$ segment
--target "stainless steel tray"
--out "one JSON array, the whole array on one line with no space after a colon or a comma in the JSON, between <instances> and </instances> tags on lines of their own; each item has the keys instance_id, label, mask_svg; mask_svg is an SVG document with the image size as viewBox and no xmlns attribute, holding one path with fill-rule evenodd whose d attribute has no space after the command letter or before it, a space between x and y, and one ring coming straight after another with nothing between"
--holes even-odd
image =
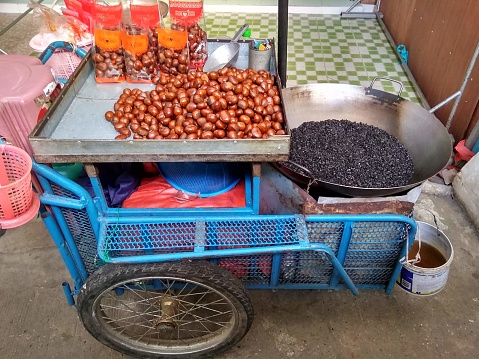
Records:
<instances>
[{"instance_id":1,"label":"stainless steel tray","mask_svg":"<svg viewBox=\"0 0 479 359\"><path fill-rule=\"evenodd\" d=\"M71 77L57 99L40 122L36 126L29 137L34 153L34 157L38 162L45 163L80 162L84 163L107 162L159 162L190 161L269 162L284 161L288 159L290 142L289 129L286 129L288 135L274 136L267 139L175 140L113 140L117 133L111 124L104 119L104 113L112 108L124 88L138 88L150 90L155 86L148 84L96 84L94 77L93 65L88 54ZM232 64L238 68L248 68L248 41L240 41L240 51L237 62ZM208 40L208 51L211 52L229 40ZM271 61L271 72L277 75L275 55L273 50ZM278 83L281 92L280 78L276 76Z\"/></svg>"}]
</instances>

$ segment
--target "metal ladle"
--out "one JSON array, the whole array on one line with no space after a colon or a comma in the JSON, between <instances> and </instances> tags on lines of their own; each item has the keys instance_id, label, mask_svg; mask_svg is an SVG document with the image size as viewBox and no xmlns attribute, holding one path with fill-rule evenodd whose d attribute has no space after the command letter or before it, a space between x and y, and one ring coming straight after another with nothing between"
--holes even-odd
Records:
<instances>
[{"instance_id":1,"label":"metal ladle","mask_svg":"<svg viewBox=\"0 0 479 359\"><path fill-rule=\"evenodd\" d=\"M240 46L237 41L242 35L249 26L248 24L244 24L235 35L230 42L217 48L208 58L205 63L203 67L204 72L216 71L222 68L232 62L234 62L237 57L239 52Z\"/></svg>"}]
</instances>

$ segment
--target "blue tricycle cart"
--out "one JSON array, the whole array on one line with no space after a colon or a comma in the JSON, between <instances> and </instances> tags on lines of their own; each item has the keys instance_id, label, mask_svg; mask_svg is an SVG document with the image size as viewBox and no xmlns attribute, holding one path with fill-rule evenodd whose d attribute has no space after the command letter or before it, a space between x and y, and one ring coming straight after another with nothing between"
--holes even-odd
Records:
<instances>
[{"instance_id":1,"label":"blue tricycle cart","mask_svg":"<svg viewBox=\"0 0 479 359\"><path fill-rule=\"evenodd\" d=\"M246 289L348 289L356 295L363 289L392 291L401 267L398 259L406 255L406 242L413 243L417 223L408 216L396 214L307 214L303 208L308 195L269 163L288 160L289 135L259 140L225 140L219 148L215 140L155 140L151 141L113 140L115 132L111 125L98 116L106 111L128 84L100 85L95 84L92 64L87 55L64 88L59 96L30 137L35 159L33 164L41 205L40 214L60 252L72 279L62 283L68 303L76 306L83 325L99 341L120 352L143 358L206 358L232 347L248 332L253 320L253 308ZM241 179L244 183L244 206L232 208L114 208L105 200L98 163L143 162L196 162L239 162L242 166ZM81 162L90 181L90 191L57 172L51 164Z\"/></svg>"}]
</instances>

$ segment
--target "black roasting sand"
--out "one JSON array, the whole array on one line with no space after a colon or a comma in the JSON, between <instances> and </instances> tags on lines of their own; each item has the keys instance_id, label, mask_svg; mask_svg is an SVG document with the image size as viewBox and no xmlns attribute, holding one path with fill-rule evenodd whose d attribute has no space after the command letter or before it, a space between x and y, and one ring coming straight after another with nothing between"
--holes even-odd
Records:
<instances>
[{"instance_id":1,"label":"black roasting sand","mask_svg":"<svg viewBox=\"0 0 479 359\"><path fill-rule=\"evenodd\" d=\"M394 137L377 127L361 123L357 123L346 120L327 120L318 122L306 122L291 131L291 137L290 160L308 169L316 179L326 182L352 187L373 188L386 188L399 187L409 184L413 176L414 170L413 162L406 148ZM301 173L300 169L288 164L284 165L297 172Z\"/></svg>"}]
</instances>

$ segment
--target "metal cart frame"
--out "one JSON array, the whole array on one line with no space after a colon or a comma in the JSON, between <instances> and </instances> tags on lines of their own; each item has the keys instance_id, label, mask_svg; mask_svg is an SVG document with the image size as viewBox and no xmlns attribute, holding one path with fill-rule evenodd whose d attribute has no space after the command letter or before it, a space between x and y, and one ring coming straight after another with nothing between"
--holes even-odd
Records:
<instances>
[{"instance_id":1,"label":"metal cart frame","mask_svg":"<svg viewBox=\"0 0 479 359\"><path fill-rule=\"evenodd\" d=\"M90 178L97 196L93 199L85 189L47 166L34 162L33 169L44 192L41 196L41 217L57 247L70 274L73 285L66 281L62 285L68 304L76 306L83 325L98 340L116 350L133 356L155 358L205 358L228 349L241 340L248 331L253 319L253 308L245 289L349 289L355 296L362 289L384 290L390 294L402 267L399 258L406 256L407 243L413 244L417 224L409 217L391 214L372 215L342 215L260 214L260 179L271 175L272 166L253 164L252 176L245 174L246 207L237 209L115 209L106 205L98 178L90 167ZM258 167L264 167L262 177Z\"/></svg>"},{"instance_id":2,"label":"metal cart frame","mask_svg":"<svg viewBox=\"0 0 479 359\"><path fill-rule=\"evenodd\" d=\"M73 290L64 282L65 294L70 305L90 275L104 263L148 263L189 259L210 259L221 266L221 258L231 258L233 268L245 267L244 260L248 258L247 268L241 268L249 273L243 276L247 288L270 289L335 289L349 288L356 296L359 289L383 289L390 294L401 267L398 259L406 254L406 241L413 242L416 229L415 221L409 217L391 214L375 215L259 215L260 176L246 176L251 182L246 208L206 211L202 209L109 209L101 193L101 185L97 177L91 177L94 190L98 195L94 200L85 189L45 165L34 163L33 169L44 191L40 197L42 204L51 208L50 212L43 209L41 216L60 252L73 280ZM221 228L227 228L228 235L222 235Z\"/></svg>"},{"instance_id":3,"label":"metal cart frame","mask_svg":"<svg viewBox=\"0 0 479 359\"><path fill-rule=\"evenodd\" d=\"M180 327L177 311L184 301L174 298L174 293L195 293L191 287L203 285L207 290L198 301L207 293L215 294L232 308L232 324L216 339L211 333L211 344L190 343L198 348L193 354L199 358L227 349L240 340L248 331L253 315L252 306L242 288L243 283L249 289L347 289L357 296L360 289L384 290L390 294L401 269L400 259L406 255L407 243L413 244L417 223L410 217L394 214L334 215L305 215L286 205L284 213L266 213L260 209L265 195L261 189L262 180L271 180L278 175L269 165L258 163L267 160L252 155L241 160L250 164L245 173L245 206L240 208L136 209L109 208L105 200L96 167L88 163L83 164L93 186L94 196L90 195L83 187L61 175L47 165L34 162L33 169L41 189L41 217L59 251L71 277L71 283L65 280L62 284L68 304L77 306L82 321L91 334L104 343L127 354L162 358L193 357L188 339L186 345L180 344L172 349L166 345L164 353L151 351L146 343L139 346L132 340L113 331L101 317L101 301L107 291L122 299L128 290L134 293L141 290L147 293L166 290L166 294L151 301L150 297L144 298L150 308L156 305L154 328L161 332L171 333ZM286 36L279 34L279 76L285 79L285 64ZM287 2L279 1L280 29L287 32ZM296 196L288 179L278 185L289 196ZM59 158L59 162L75 161L82 157L69 155ZM72 80L64 87L77 86L74 81L83 76L76 70ZM206 260L215 265L209 268L197 260ZM131 277L123 278L123 269L133 272ZM278 202L272 207L281 208L281 198L269 199ZM165 273L160 279L153 276L156 270ZM196 308L194 303L190 309L183 311L185 316ZM53 106L68 106L63 99ZM141 315L152 315L149 309ZM131 312L137 311L122 303ZM286 3L286 11L280 7ZM190 156L184 160L195 160ZM175 284L168 284L171 279Z\"/></svg>"}]
</instances>

